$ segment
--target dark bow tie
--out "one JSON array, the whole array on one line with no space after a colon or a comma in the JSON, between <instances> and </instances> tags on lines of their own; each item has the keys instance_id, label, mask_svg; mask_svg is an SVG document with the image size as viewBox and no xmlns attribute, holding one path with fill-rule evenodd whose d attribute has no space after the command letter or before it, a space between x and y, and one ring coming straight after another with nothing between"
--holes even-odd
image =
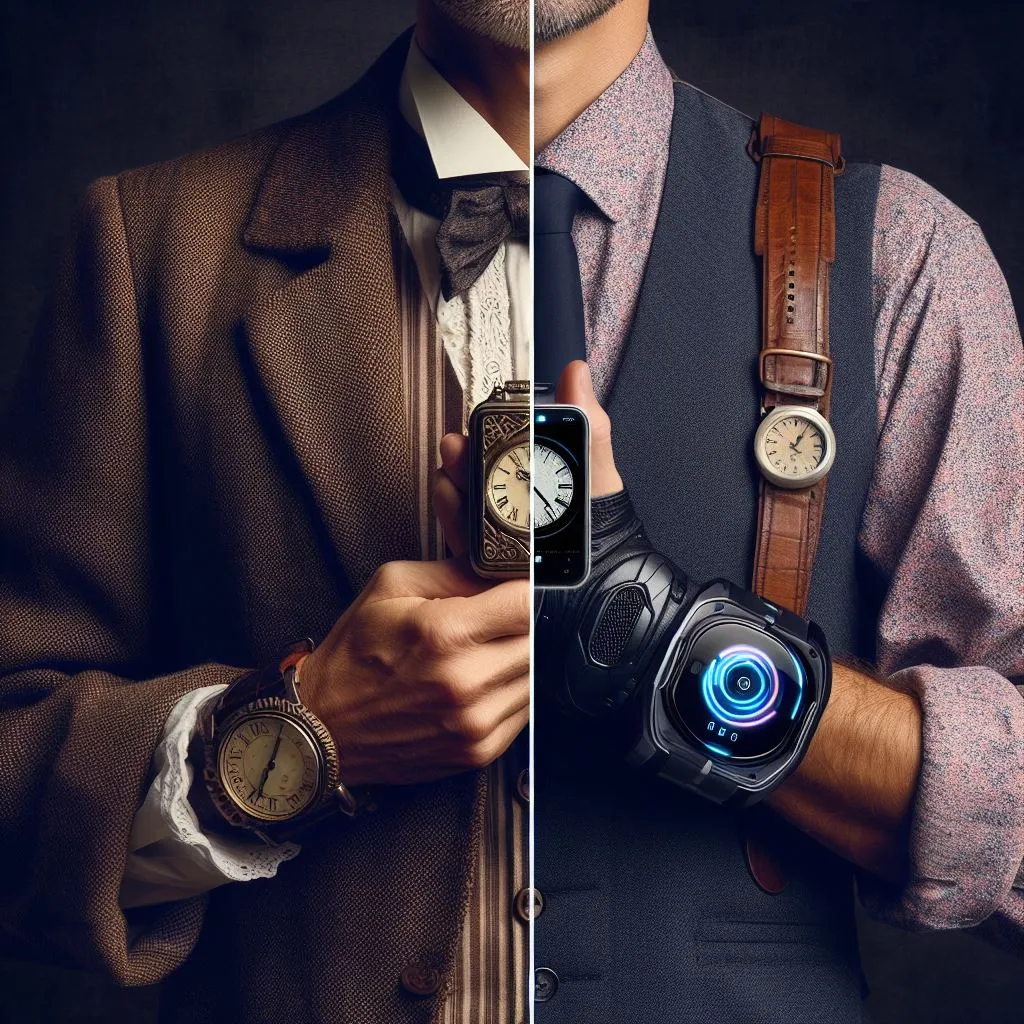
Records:
<instances>
[{"instance_id":1,"label":"dark bow tie","mask_svg":"<svg viewBox=\"0 0 1024 1024\"><path fill-rule=\"evenodd\" d=\"M435 241L440 256L442 293L447 300L468 290L482 274L503 242L510 238L527 239L529 229L529 185L512 173L439 179L425 141L402 117L398 117L392 151L392 174L405 202L441 220Z\"/></svg>"}]
</instances>

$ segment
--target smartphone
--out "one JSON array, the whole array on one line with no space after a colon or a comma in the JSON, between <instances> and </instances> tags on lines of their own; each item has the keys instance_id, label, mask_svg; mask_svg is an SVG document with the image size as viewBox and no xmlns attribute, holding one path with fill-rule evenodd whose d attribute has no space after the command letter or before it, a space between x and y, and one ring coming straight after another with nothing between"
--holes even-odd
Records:
<instances>
[{"instance_id":1,"label":"smartphone","mask_svg":"<svg viewBox=\"0 0 1024 1024\"><path fill-rule=\"evenodd\" d=\"M589 423L582 409L568 405L543 405L534 408L534 438L531 476L534 586L548 588L570 588L579 586L587 579L590 567L590 510Z\"/></svg>"}]
</instances>

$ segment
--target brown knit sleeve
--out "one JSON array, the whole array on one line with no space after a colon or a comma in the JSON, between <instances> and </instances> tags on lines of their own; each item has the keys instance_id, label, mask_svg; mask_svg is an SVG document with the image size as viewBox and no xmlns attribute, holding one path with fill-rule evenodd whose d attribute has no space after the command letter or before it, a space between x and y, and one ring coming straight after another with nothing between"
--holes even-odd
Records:
<instances>
[{"instance_id":1,"label":"brown knit sleeve","mask_svg":"<svg viewBox=\"0 0 1024 1024\"><path fill-rule=\"evenodd\" d=\"M152 469L148 453L145 371L134 288L116 179L101 179L89 189L49 307L0 430L0 879L0 951L9 956L39 958L104 971L123 984L151 984L183 962L198 936L204 904L203 898L153 908L130 925L117 904L132 819L145 792L151 757L166 718L177 699L190 689L235 678L239 669L210 665L149 679L155 620L147 510Z\"/></svg>"}]
</instances>

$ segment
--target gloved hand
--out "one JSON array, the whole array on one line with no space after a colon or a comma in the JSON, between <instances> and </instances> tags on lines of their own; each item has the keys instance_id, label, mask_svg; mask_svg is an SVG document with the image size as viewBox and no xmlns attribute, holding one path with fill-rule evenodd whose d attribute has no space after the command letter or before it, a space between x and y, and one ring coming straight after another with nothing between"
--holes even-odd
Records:
<instances>
[{"instance_id":1,"label":"gloved hand","mask_svg":"<svg viewBox=\"0 0 1024 1024\"><path fill-rule=\"evenodd\" d=\"M578 589L537 591L536 674L539 698L553 701L567 714L597 719L611 719L622 709L659 654L670 627L688 604L687 594L694 591L684 573L668 558L654 550L615 469L609 418L596 400L585 363L569 363L558 386L557 401L575 405L586 411L591 427L591 494L591 538L592 568L588 580Z\"/></svg>"}]
</instances>

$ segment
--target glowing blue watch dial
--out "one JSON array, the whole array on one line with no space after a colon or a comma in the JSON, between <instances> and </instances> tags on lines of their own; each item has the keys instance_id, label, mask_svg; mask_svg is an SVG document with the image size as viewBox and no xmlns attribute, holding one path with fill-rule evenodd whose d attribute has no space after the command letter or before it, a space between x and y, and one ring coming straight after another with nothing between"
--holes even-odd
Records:
<instances>
[{"instance_id":1,"label":"glowing blue watch dial","mask_svg":"<svg viewBox=\"0 0 1024 1024\"><path fill-rule=\"evenodd\" d=\"M734 621L710 625L695 638L684 667L665 693L669 714L698 743L715 757L732 760L753 760L770 757L795 734L808 708L806 674L798 656L780 641L750 624Z\"/></svg>"}]
</instances>

